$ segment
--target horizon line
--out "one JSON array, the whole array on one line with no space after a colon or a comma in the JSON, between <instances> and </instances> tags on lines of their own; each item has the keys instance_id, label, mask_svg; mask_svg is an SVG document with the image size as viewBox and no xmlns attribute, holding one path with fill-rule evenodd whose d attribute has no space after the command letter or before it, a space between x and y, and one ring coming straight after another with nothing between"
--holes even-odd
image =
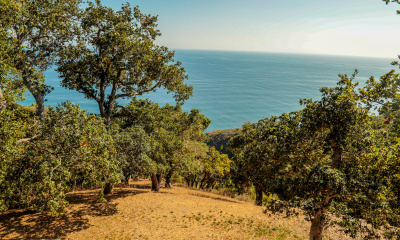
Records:
<instances>
[{"instance_id":1,"label":"horizon line","mask_svg":"<svg viewBox=\"0 0 400 240\"><path fill-rule=\"evenodd\" d=\"M307 55L328 56L347 57L363 58L362 57L370 58L391 59L393 62L393 59L400 59L400 55L396 55L396 57L379 56L361 55L354 55L336 54L324 53L304 52L288 52L268 51L244 50L240 50L234 49L236 50L228 49L218 49L188 48L170 48L172 51L176 50L180 50L201 51L205 51L226 52L232 52L253 53L265 53L280 54Z\"/></svg>"}]
</instances>

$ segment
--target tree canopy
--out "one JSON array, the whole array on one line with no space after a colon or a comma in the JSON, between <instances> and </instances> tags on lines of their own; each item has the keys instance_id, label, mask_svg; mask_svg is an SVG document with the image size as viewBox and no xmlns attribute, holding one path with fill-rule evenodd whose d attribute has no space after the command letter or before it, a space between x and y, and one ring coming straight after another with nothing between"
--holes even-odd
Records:
<instances>
[{"instance_id":1,"label":"tree canopy","mask_svg":"<svg viewBox=\"0 0 400 240\"><path fill-rule=\"evenodd\" d=\"M122 6L120 11L116 11L103 5L97 0L96 3L90 2L88 7L83 11L79 27L73 40L61 54L57 66L64 87L75 90L84 94L86 98L94 100L98 103L100 114L105 120L107 126L110 125L111 117L117 106L117 100L121 98L131 99L136 96L155 91L159 88L165 88L170 92L174 93L174 98L178 103L182 103L192 95L192 87L184 84L187 76L180 62L172 64L174 55L167 47L159 46L153 42L160 33L156 28L157 17L142 14L137 7L132 8L127 4Z\"/></svg>"},{"instance_id":2,"label":"tree canopy","mask_svg":"<svg viewBox=\"0 0 400 240\"><path fill-rule=\"evenodd\" d=\"M184 169L188 169L194 159L191 157L196 148L205 149L198 146L202 144L205 146L206 135L202 132L208 127L210 120L200 113L198 109L193 109L189 112L184 112L179 105L173 106L168 104L162 107L155 103L148 100L138 100L134 99L125 107L116 113L115 117L119 120L122 128L127 129L133 127L139 127L143 129L150 138L151 151L148 153L152 163L149 173L153 176L154 186L154 190L158 189L159 183L155 176L160 176L164 173L167 173L167 183L174 172L179 172Z\"/></svg>"},{"instance_id":3,"label":"tree canopy","mask_svg":"<svg viewBox=\"0 0 400 240\"><path fill-rule=\"evenodd\" d=\"M45 95L51 91L52 87L45 84L44 79L43 71L51 67L55 62L55 58L57 54L71 35L75 28L75 21L76 17L79 13L79 8L80 0L43 0L39 1L25 0L14 1L6 0L0 0L0 29L7 34L3 38L9 45L6 54L2 56L7 56L10 65L16 69L20 78L20 82L14 81L15 87L25 86L33 96L36 102L37 108L36 115L43 119Z\"/></svg>"},{"instance_id":4,"label":"tree canopy","mask_svg":"<svg viewBox=\"0 0 400 240\"><path fill-rule=\"evenodd\" d=\"M0 173L0 209L5 210L16 207L23 207L38 211L48 210L56 215L62 213L67 203L65 199L65 193L71 189L72 183L79 174L84 178L84 186L98 186L104 184L103 178L116 183L120 178L119 171L112 138L107 132L102 119L93 115L89 115L84 111L80 110L78 106L67 102L54 109L50 109L46 114L42 122L30 117L31 112L17 107L2 112L0 116L0 139L2 143L0 147L0 159L2 163Z\"/></svg>"}]
</instances>

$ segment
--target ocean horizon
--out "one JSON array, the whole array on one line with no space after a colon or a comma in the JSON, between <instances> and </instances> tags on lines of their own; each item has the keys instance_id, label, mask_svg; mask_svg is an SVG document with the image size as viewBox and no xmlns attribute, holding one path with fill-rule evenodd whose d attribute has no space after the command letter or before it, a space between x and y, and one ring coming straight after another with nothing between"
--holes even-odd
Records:
<instances>
[{"instance_id":1,"label":"ocean horizon","mask_svg":"<svg viewBox=\"0 0 400 240\"><path fill-rule=\"evenodd\" d=\"M359 72L355 80L363 84L371 75L377 78L395 68L390 63L398 59L328 55L252 52L224 51L204 50L186 50L180 49L175 51L175 60L181 62L190 78L186 83L194 87L193 97L186 101L182 108L187 111L193 108L200 109L202 113L212 121L207 131L234 128L241 128L245 122L256 122L262 118L302 109L298 100L305 98L320 99L319 88L324 87L334 87L339 80L338 74L344 74L351 75L357 68ZM61 87L57 72L50 68L44 73L47 84L55 88L47 97L46 106L57 106L57 103L64 102L68 100L79 105L83 109L91 113L99 113L98 106L95 101L84 98L83 94ZM144 95L139 98L148 98L162 106L167 103L175 104L173 99L164 89L160 89L156 92ZM32 96L27 96L26 100L19 103L26 106L30 105L35 102ZM119 100L119 104L127 104L130 100Z\"/></svg>"}]
</instances>

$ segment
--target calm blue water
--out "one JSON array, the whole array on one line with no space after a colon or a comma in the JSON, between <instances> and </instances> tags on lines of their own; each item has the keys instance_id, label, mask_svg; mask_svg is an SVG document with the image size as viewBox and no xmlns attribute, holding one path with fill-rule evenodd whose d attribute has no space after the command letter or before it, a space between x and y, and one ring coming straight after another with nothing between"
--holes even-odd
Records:
<instances>
[{"instance_id":1,"label":"calm blue water","mask_svg":"<svg viewBox=\"0 0 400 240\"><path fill-rule=\"evenodd\" d=\"M324 86L335 86L339 79L338 74L352 74L357 67L359 71L356 80L363 83L371 76L379 77L394 68L389 64L396 59L311 55L266 53L214 51L188 50L177 50L175 59L181 61L189 76L187 83L194 87L194 96L184 104L183 109L188 111L192 108L200 109L203 114L213 121L206 131L241 127L246 121L255 122L262 118L280 114L301 109L298 99L305 98L320 99L319 89ZM96 101L85 99L81 93L61 88L57 72L50 70L45 73L47 84L54 86L54 91L47 96L47 105L56 106L57 102L62 102L68 99L92 113L99 113ZM144 96L162 105L168 102L173 104L174 102L171 96L166 94L166 91L161 90ZM27 100L21 104L28 105L34 102L32 97L28 96ZM130 102L127 100L119 100L122 104Z\"/></svg>"}]
</instances>

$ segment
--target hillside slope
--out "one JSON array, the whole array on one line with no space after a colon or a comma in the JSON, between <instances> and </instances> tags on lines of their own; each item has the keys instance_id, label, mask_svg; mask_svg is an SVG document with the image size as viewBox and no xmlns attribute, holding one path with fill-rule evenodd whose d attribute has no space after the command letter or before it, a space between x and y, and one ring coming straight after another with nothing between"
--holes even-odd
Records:
<instances>
[{"instance_id":1,"label":"hillside slope","mask_svg":"<svg viewBox=\"0 0 400 240\"><path fill-rule=\"evenodd\" d=\"M96 190L83 191L67 194L70 204L65 215L58 218L52 217L45 213L34 213L17 209L0 214L0 239L308 239L309 223L305 221L303 217L286 218L268 213L263 213L264 207L256 206L252 203L205 192L175 186L173 189L163 189L158 193L151 192L149 180L133 181L128 188L117 188L114 194L108 197L108 202L105 206L99 203ZM327 239L338 239L337 232L333 231L327 231Z\"/></svg>"}]
</instances>

